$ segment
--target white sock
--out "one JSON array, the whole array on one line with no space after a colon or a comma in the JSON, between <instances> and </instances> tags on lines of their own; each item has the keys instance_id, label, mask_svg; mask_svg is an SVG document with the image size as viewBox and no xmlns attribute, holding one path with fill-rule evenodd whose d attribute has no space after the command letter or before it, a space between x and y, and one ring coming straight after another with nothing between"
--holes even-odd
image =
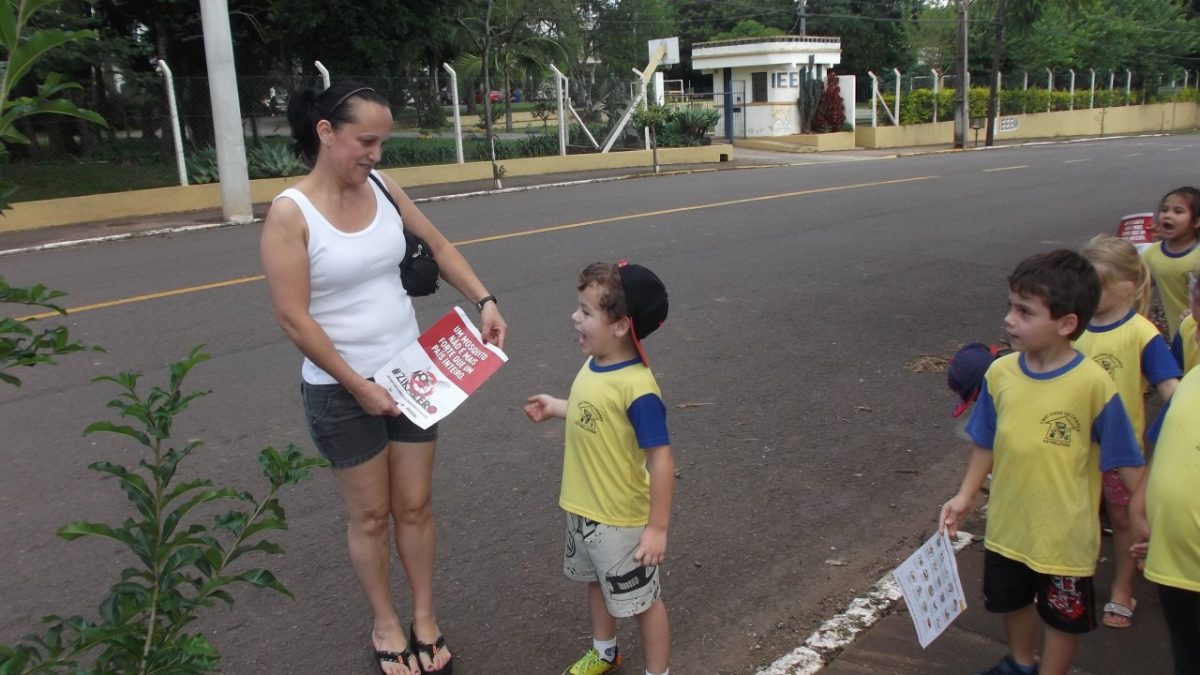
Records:
<instances>
[{"instance_id":1,"label":"white sock","mask_svg":"<svg viewBox=\"0 0 1200 675\"><path fill-rule=\"evenodd\" d=\"M670 672L668 667L668 669L666 670L662 673L658 675L669 675ZM646 670L644 675L656 675L647 670Z\"/></svg>"},{"instance_id":2,"label":"white sock","mask_svg":"<svg viewBox=\"0 0 1200 675\"><path fill-rule=\"evenodd\" d=\"M617 641L615 637L609 640L603 641L593 638L593 645L594 648L602 659L611 662L615 660L617 652Z\"/></svg>"}]
</instances>

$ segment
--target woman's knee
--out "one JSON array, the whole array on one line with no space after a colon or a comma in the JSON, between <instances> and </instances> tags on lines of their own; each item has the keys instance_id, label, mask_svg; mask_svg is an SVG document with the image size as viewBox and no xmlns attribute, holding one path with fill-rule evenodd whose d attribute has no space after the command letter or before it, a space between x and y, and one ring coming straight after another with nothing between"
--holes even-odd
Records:
<instances>
[{"instance_id":1,"label":"woman's knee","mask_svg":"<svg viewBox=\"0 0 1200 675\"><path fill-rule=\"evenodd\" d=\"M393 500L391 515L397 523L405 525L420 525L432 521L432 514L431 501L427 494L425 499Z\"/></svg>"},{"instance_id":2,"label":"woman's knee","mask_svg":"<svg viewBox=\"0 0 1200 675\"><path fill-rule=\"evenodd\" d=\"M352 530L370 536L382 536L388 534L391 514L385 505L361 508L351 511L348 515L349 525Z\"/></svg>"}]
</instances>

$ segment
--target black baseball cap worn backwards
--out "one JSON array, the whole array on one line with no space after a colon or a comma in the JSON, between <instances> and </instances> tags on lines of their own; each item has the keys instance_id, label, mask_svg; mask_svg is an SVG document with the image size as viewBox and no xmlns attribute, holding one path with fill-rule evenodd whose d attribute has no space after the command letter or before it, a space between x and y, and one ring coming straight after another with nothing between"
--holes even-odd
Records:
<instances>
[{"instance_id":1,"label":"black baseball cap worn backwards","mask_svg":"<svg viewBox=\"0 0 1200 675\"><path fill-rule=\"evenodd\" d=\"M654 273L645 267L622 260L617 263L625 299L627 314L631 321L631 332L636 349L643 363L649 364L641 341L658 329L667 318L669 305L667 292L664 284Z\"/></svg>"}]
</instances>

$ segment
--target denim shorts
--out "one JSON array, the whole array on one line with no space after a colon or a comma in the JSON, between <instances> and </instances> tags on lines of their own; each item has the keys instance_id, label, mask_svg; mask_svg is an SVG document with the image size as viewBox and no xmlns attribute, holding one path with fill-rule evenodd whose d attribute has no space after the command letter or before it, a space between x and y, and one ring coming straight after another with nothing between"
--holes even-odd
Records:
<instances>
[{"instance_id":1,"label":"denim shorts","mask_svg":"<svg viewBox=\"0 0 1200 675\"><path fill-rule=\"evenodd\" d=\"M388 442L422 443L437 440L437 424L423 430L404 415L393 417L371 415L362 409L357 400L341 384L319 385L301 382L301 392L306 422L317 451L336 468L347 468L366 462L387 447Z\"/></svg>"}]
</instances>

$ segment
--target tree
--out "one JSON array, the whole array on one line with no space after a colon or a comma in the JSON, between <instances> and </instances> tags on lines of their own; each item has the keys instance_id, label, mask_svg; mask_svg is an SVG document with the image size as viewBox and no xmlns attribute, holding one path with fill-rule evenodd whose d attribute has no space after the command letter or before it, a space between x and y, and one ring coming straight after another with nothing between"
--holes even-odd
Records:
<instances>
[{"instance_id":1,"label":"tree","mask_svg":"<svg viewBox=\"0 0 1200 675\"><path fill-rule=\"evenodd\" d=\"M23 80L46 54L60 47L96 37L94 32L85 30L68 31L56 28L44 28L25 35L25 28L30 20L58 0L0 0L0 56L7 64L0 72L0 160L10 143L29 144L33 141L16 127L18 121L37 115L54 114L84 119L100 125L105 124L104 120L94 112L80 108L66 96L70 91L82 89L77 83L65 81L56 73L47 74L34 90L22 95L19 88ZM9 207L7 201L16 187L0 180L0 214Z\"/></svg>"},{"instance_id":2,"label":"tree","mask_svg":"<svg viewBox=\"0 0 1200 675\"><path fill-rule=\"evenodd\" d=\"M837 75L831 69L827 74L827 81L815 116L812 122L813 131L820 133L841 131L846 122L844 104Z\"/></svg>"},{"instance_id":3,"label":"tree","mask_svg":"<svg viewBox=\"0 0 1200 675\"><path fill-rule=\"evenodd\" d=\"M808 35L841 37L842 61L839 67L845 72L865 74L869 69L877 73L895 68L907 71L915 62L905 40L903 19L919 16L920 5L907 0L810 0L807 4L807 21Z\"/></svg>"},{"instance_id":4,"label":"tree","mask_svg":"<svg viewBox=\"0 0 1200 675\"><path fill-rule=\"evenodd\" d=\"M784 35L785 31L779 28L767 26L753 19L744 19L739 21L732 29L713 35L709 40L716 41L743 38L766 37Z\"/></svg>"}]
</instances>

